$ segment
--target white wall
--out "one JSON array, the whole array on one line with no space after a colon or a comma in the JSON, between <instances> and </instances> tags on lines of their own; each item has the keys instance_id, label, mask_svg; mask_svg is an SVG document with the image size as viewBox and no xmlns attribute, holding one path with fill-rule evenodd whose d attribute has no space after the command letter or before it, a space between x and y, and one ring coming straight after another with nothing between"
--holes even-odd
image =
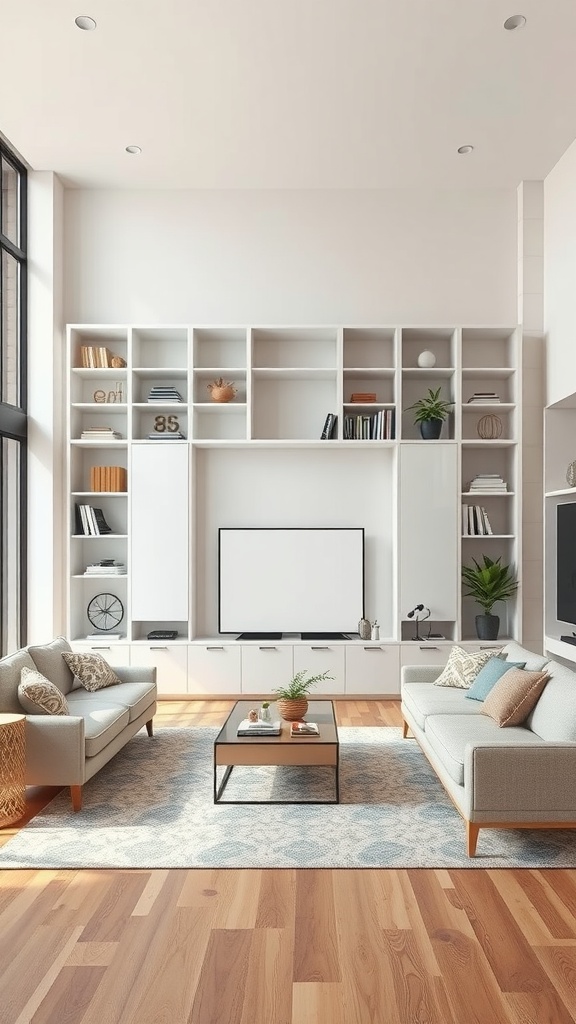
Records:
<instances>
[{"instance_id":1,"label":"white wall","mask_svg":"<svg viewBox=\"0 0 576 1024\"><path fill-rule=\"evenodd\" d=\"M516 196L514 190L459 191L67 191L65 202L65 317L68 322L339 323L516 323Z\"/></svg>"},{"instance_id":2,"label":"white wall","mask_svg":"<svg viewBox=\"0 0 576 1024\"><path fill-rule=\"evenodd\" d=\"M554 403L576 392L576 304L574 300L576 273L576 141L569 148L547 177L544 184L544 325L547 343L547 404Z\"/></svg>"}]
</instances>

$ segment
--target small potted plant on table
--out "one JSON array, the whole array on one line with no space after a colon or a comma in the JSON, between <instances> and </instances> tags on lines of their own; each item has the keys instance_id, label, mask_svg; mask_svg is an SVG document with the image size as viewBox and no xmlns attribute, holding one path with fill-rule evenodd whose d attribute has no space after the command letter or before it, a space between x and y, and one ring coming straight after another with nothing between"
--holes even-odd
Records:
<instances>
[{"instance_id":1,"label":"small potted plant on table","mask_svg":"<svg viewBox=\"0 0 576 1024\"><path fill-rule=\"evenodd\" d=\"M453 403L448 402L440 398L441 386L435 390L429 388L427 397L419 400L407 407L406 411L415 409L414 423L420 425L420 432L423 439L440 439L442 424L447 418Z\"/></svg>"},{"instance_id":2,"label":"small potted plant on table","mask_svg":"<svg viewBox=\"0 0 576 1024\"><path fill-rule=\"evenodd\" d=\"M324 680L333 678L327 671L307 678L307 670L303 670L295 674L286 686L277 688L274 692L278 695L276 699L278 710L282 718L287 721L297 721L302 719L308 710L308 702L307 697L311 687Z\"/></svg>"},{"instance_id":3,"label":"small potted plant on table","mask_svg":"<svg viewBox=\"0 0 576 1024\"><path fill-rule=\"evenodd\" d=\"M480 640L494 640L498 638L500 622L499 616L491 614L494 604L498 601L505 601L514 595L518 587L518 582L511 566L501 564L501 556L495 560L483 555L483 565L473 558L474 566L462 566L462 578L465 585L468 589L465 594L474 598L479 605L484 609L484 613L477 615L475 619L477 635Z\"/></svg>"}]
</instances>

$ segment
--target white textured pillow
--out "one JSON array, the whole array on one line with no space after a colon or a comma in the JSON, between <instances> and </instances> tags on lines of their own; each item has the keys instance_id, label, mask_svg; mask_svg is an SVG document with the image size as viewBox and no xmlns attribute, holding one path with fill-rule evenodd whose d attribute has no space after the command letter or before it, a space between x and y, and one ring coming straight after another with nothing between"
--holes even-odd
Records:
<instances>
[{"instance_id":1,"label":"white textured pillow","mask_svg":"<svg viewBox=\"0 0 576 1024\"><path fill-rule=\"evenodd\" d=\"M69 715L69 708L65 696L56 685L49 680L39 671L24 666L21 670L20 681L18 688L18 699L23 709L30 714Z\"/></svg>"},{"instance_id":2,"label":"white textured pillow","mask_svg":"<svg viewBox=\"0 0 576 1024\"><path fill-rule=\"evenodd\" d=\"M494 654L493 650L470 653L455 645L451 651L446 665L442 673L435 681L435 685L440 686L464 689L469 689L477 674Z\"/></svg>"},{"instance_id":3,"label":"white textured pillow","mask_svg":"<svg viewBox=\"0 0 576 1024\"><path fill-rule=\"evenodd\" d=\"M62 657L75 676L86 690L93 692L122 682L104 658L97 654L89 654L62 652Z\"/></svg>"}]
</instances>

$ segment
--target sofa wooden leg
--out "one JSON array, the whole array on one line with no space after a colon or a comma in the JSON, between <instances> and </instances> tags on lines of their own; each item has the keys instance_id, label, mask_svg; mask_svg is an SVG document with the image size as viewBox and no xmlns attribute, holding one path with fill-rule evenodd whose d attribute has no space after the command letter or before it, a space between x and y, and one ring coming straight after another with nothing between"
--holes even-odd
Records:
<instances>
[{"instance_id":1,"label":"sofa wooden leg","mask_svg":"<svg viewBox=\"0 0 576 1024\"><path fill-rule=\"evenodd\" d=\"M475 856L480 826L479 824L470 821L466 821L467 854L470 857Z\"/></svg>"},{"instance_id":2,"label":"sofa wooden leg","mask_svg":"<svg viewBox=\"0 0 576 1024\"><path fill-rule=\"evenodd\" d=\"M148 736L153 736L153 719L150 719L150 720L146 722L146 725Z\"/></svg>"},{"instance_id":3,"label":"sofa wooden leg","mask_svg":"<svg viewBox=\"0 0 576 1024\"><path fill-rule=\"evenodd\" d=\"M403 719L402 726L402 736L403 738L407 738L409 727L407 722Z\"/></svg>"},{"instance_id":4,"label":"sofa wooden leg","mask_svg":"<svg viewBox=\"0 0 576 1024\"><path fill-rule=\"evenodd\" d=\"M82 785L71 785L70 789L73 809L75 812L80 811L82 804Z\"/></svg>"}]
</instances>

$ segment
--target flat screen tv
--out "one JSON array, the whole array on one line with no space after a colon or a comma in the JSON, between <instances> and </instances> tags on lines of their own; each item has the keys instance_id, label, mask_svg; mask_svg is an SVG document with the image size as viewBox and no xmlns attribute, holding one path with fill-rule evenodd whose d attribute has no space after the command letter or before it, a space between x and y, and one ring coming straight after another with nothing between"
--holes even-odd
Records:
<instances>
[{"instance_id":1,"label":"flat screen tv","mask_svg":"<svg viewBox=\"0 0 576 1024\"><path fill-rule=\"evenodd\" d=\"M359 620L364 616L364 528L220 528L219 533L219 597L218 628L221 633L239 633L241 639L278 638L283 634L301 634L303 639L335 638L337 634L357 633Z\"/></svg>"},{"instance_id":2,"label":"flat screen tv","mask_svg":"<svg viewBox=\"0 0 576 1024\"><path fill-rule=\"evenodd\" d=\"M558 504L557 510L557 621L576 624L576 502Z\"/></svg>"}]
</instances>

